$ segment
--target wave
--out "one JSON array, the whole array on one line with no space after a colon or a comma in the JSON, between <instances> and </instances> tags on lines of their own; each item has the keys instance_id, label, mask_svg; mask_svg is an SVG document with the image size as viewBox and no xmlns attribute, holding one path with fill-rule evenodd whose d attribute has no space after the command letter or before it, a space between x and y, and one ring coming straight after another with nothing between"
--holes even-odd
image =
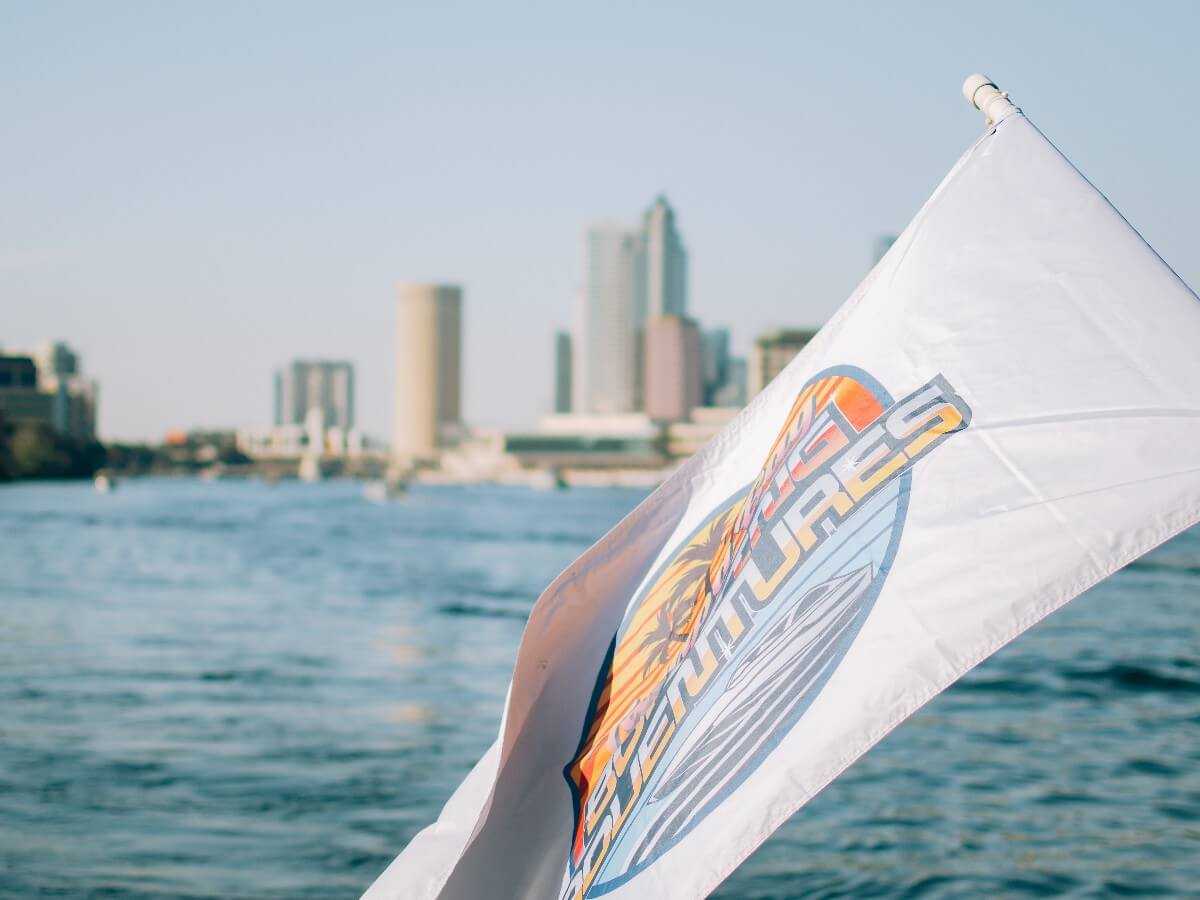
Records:
<instances>
[{"instance_id":1,"label":"wave","mask_svg":"<svg viewBox=\"0 0 1200 900\"><path fill-rule=\"evenodd\" d=\"M1045 686L1033 681L1015 678L1007 678L967 677L952 688L957 693L975 693L1025 695L1045 690Z\"/></svg>"},{"instance_id":2,"label":"wave","mask_svg":"<svg viewBox=\"0 0 1200 900\"><path fill-rule=\"evenodd\" d=\"M1145 666L1123 663L1118 663L1094 669L1068 669L1061 672L1062 676L1071 682L1086 682L1106 684L1126 691L1200 694L1200 679L1186 677L1178 674L1161 672Z\"/></svg>"},{"instance_id":3,"label":"wave","mask_svg":"<svg viewBox=\"0 0 1200 900\"><path fill-rule=\"evenodd\" d=\"M1167 558L1156 559L1152 558L1141 558L1125 566L1126 570L1162 573L1170 573L1190 575L1200 575L1200 563L1189 560L1178 560Z\"/></svg>"},{"instance_id":4,"label":"wave","mask_svg":"<svg viewBox=\"0 0 1200 900\"><path fill-rule=\"evenodd\" d=\"M528 610L523 611L496 606L488 606L459 602L438 605L437 610L444 614L452 616L467 616L508 619L524 621L528 618Z\"/></svg>"}]
</instances>

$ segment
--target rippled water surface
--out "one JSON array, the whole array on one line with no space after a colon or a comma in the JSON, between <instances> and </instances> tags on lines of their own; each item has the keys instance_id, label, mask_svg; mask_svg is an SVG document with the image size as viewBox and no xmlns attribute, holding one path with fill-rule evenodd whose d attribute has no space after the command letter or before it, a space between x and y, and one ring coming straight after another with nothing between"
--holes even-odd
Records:
<instances>
[{"instance_id":1,"label":"rippled water surface","mask_svg":"<svg viewBox=\"0 0 1200 900\"><path fill-rule=\"evenodd\" d=\"M551 578L640 499L638 492L428 488L394 504L370 504L352 482L305 485L144 480L127 482L109 496L81 484L0 486L0 892L5 896L355 897L439 807L494 736L519 634L531 602ZM1200 886L1200 532L1180 537L1086 595L972 673L886 740L777 833L716 895L724 898L1198 895Z\"/></svg>"}]
</instances>

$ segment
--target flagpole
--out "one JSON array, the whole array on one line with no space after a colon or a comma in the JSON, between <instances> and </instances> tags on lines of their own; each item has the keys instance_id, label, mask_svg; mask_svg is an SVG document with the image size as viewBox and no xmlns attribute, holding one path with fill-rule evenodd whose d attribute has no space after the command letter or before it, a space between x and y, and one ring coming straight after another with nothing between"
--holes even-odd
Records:
<instances>
[{"instance_id":1,"label":"flagpole","mask_svg":"<svg viewBox=\"0 0 1200 900\"><path fill-rule=\"evenodd\" d=\"M1008 94L999 90L991 79L981 74L972 74L964 82L962 90L967 101L985 114L987 126L993 126L1010 115L1022 112L1008 98Z\"/></svg>"}]
</instances>

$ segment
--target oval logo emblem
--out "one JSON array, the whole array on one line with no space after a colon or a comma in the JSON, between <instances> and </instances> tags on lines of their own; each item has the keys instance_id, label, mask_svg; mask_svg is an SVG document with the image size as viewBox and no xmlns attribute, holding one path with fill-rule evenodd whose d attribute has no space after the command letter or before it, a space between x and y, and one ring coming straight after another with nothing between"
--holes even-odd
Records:
<instances>
[{"instance_id":1,"label":"oval logo emblem","mask_svg":"<svg viewBox=\"0 0 1200 900\"><path fill-rule=\"evenodd\" d=\"M860 368L838 367L820 373L802 387L756 479L713 511L700 526L677 544L630 604L598 677L577 753L563 770L575 802L575 828L561 896L591 898L616 888L650 864L720 806L798 722L839 665L869 615L897 552L909 499L912 465L970 422L970 410L940 374L899 401Z\"/></svg>"}]
</instances>

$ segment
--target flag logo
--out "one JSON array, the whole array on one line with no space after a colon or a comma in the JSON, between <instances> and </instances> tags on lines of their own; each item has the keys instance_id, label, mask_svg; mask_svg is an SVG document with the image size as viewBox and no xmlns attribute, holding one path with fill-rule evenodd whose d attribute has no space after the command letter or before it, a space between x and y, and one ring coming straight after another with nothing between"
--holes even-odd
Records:
<instances>
[{"instance_id":1,"label":"flag logo","mask_svg":"<svg viewBox=\"0 0 1200 900\"><path fill-rule=\"evenodd\" d=\"M842 365L819 373L801 388L757 478L726 501L673 550L630 605L600 672L577 753L563 770L575 802L574 831L561 896L580 900L609 892L645 868L718 807L767 756L807 710L841 662L869 614L898 548L909 499L912 467L948 437L968 426L972 411L941 374L898 401L863 370Z\"/></svg>"}]
</instances>

